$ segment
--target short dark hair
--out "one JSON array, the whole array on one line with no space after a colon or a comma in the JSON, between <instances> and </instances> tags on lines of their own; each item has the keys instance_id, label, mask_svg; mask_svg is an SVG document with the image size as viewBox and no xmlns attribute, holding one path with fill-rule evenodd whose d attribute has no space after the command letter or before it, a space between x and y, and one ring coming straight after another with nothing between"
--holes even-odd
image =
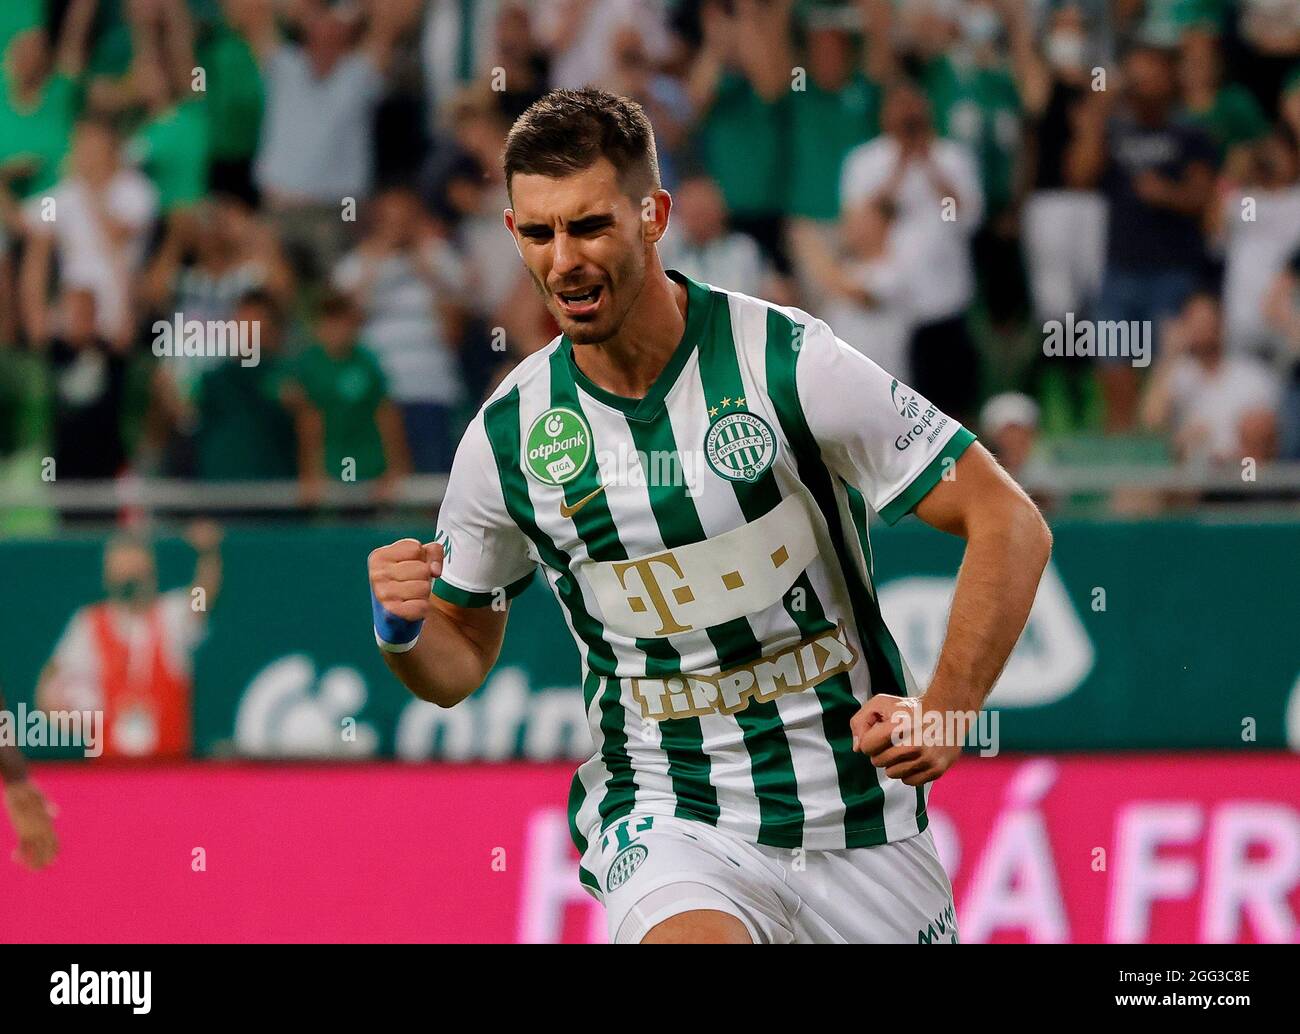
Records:
<instances>
[{"instance_id":1,"label":"short dark hair","mask_svg":"<svg viewBox=\"0 0 1300 1034\"><path fill-rule=\"evenodd\" d=\"M535 174L558 178L590 168L602 157L610 161L618 173L620 184L633 193L661 186L652 126L640 103L590 86L575 90L553 90L536 101L521 114L508 133L503 154L504 171L508 190L516 173Z\"/></svg>"},{"instance_id":2,"label":"short dark hair","mask_svg":"<svg viewBox=\"0 0 1300 1034\"><path fill-rule=\"evenodd\" d=\"M336 318L359 319L360 315L359 307L351 296L339 290L331 289L325 292L318 302L317 307L318 316L323 319Z\"/></svg>"},{"instance_id":3,"label":"short dark hair","mask_svg":"<svg viewBox=\"0 0 1300 1034\"><path fill-rule=\"evenodd\" d=\"M254 307L262 309L271 319L278 328L283 322L284 314L278 301L273 294L263 288L253 288L242 293L237 299L235 308Z\"/></svg>"}]
</instances>

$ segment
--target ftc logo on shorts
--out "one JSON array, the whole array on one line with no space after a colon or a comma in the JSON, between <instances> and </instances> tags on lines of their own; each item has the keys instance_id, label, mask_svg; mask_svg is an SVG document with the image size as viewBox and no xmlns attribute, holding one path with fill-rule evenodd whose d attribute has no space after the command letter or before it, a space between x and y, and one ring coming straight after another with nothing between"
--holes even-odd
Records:
<instances>
[{"instance_id":1,"label":"ftc logo on shorts","mask_svg":"<svg viewBox=\"0 0 1300 1034\"><path fill-rule=\"evenodd\" d=\"M607 870L606 888L609 893L626 883L648 858L649 848L638 842L636 834L648 831L653 827L653 817L646 817L638 820L627 819L620 822L604 835L602 842L602 850L610 850L612 834L617 851Z\"/></svg>"}]
</instances>

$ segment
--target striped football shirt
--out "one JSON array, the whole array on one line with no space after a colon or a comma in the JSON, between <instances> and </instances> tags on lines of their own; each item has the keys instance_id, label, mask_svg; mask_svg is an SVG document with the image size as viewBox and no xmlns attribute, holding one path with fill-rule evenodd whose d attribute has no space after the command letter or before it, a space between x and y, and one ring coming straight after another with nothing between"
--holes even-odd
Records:
<instances>
[{"instance_id":1,"label":"striped football shirt","mask_svg":"<svg viewBox=\"0 0 1300 1034\"><path fill-rule=\"evenodd\" d=\"M669 272L688 292L685 333L673 356L644 399L618 397L589 380L574 363L572 342L563 336L519 364L482 407L459 445L438 524L448 556L433 593L460 606L502 605L542 570L580 652L585 707L596 753L575 774L569 808L572 834L580 852L615 821L630 814L670 815L708 823L762 845L824 849L876 845L913 836L926 827L926 791L889 778L853 749L849 721L873 692L915 696L917 689L881 616L873 581L868 510L891 524L915 507L975 437L804 312L715 288Z\"/></svg>"}]
</instances>

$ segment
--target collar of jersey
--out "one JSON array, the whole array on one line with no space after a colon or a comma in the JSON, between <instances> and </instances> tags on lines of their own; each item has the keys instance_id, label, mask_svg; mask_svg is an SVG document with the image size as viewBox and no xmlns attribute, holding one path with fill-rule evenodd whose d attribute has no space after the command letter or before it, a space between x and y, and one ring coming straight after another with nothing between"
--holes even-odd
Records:
<instances>
[{"instance_id":1,"label":"collar of jersey","mask_svg":"<svg viewBox=\"0 0 1300 1034\"><path fill-rule=\"evenodd\" d=\"M687 306L685 328L681 339L669 361L653 383L644 398L631 398L615 394L599 386L582 372L573 357L573 345L567 335L563 335L561 347L565 352L572 377L583 390L594 398L618 410L631 420L650 420L660 412L668 394L703 335L712 301L712 293L708 288L675 270L666 270L666 275L687 288Z\"/></svg>"}]
</instances>

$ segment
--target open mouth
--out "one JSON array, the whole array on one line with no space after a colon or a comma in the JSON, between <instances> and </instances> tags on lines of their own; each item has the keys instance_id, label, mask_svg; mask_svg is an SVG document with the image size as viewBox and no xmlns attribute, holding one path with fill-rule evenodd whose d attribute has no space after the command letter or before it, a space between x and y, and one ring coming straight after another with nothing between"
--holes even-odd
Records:
<instances>
[{"instance_id":1,"label":"open mouth","mask_svg":"<svg viewBox=\"0 0 1300 1034\"><path fill-rule=\"evenodd\" d=\"M591 314L598 306L603 296L603 285L595 284L580 288L558 292L555 295L563 312L570 317L579 317Z\"/></svg>"}]
</instances>

